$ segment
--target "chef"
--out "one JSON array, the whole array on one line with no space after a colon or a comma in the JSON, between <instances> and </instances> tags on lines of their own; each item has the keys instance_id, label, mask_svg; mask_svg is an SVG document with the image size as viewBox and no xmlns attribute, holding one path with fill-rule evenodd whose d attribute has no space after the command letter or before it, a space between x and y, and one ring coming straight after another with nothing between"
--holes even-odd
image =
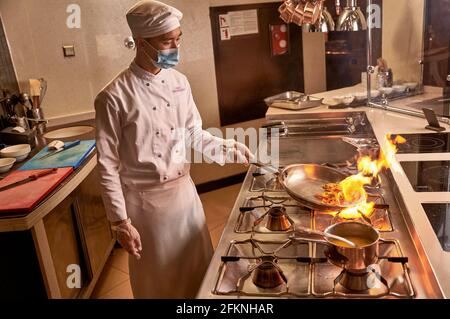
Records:
<instances>
[{"instance_id":1,"label":"chef","mask_svg":"<svg viewBox=\"0 0 450 319\"><path fill-rule=\"evenodd\" d=\"M126 18L136 43L136 57L129 67L123 71L99 93L95 100L98 159L103 198L108 217L120 243L129 254L129 271L132 290L135 298L194 298L210 261L213 251L202 205L189 172L190 166L185 151L187 147L203 153L206 158L222 165L229 162L248 163L252 155L246 146L233 140L225 140L214 136L202 129L201 119L193 98L189 82L185 76L172 68L179 62L179 50L182 33L180 26L182 13L177 9L157 1L139 1L127 13Z\"/></svg>"}]
</instances>

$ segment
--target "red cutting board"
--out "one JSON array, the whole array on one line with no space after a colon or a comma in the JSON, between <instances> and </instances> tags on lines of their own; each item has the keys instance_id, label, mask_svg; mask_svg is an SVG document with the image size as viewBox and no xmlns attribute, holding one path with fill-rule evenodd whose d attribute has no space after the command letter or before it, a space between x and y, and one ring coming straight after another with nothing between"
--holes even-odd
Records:
<instances>
[{"instance_id":1,"label":"red cutting board","mask_svg":"<svg viewBox=\"0 0 450 319\"><path fill-rule=\"evenodd\" d=\"M37 179L37 180L29 182L11 189L0 192L0 215L7 213L26 213L31 212L36 205L41 201L65 179L69 175L73 172L72 166L67 168L59 168L56 172ZM15 171L0 181L0 188L25 179L31 175L47 170L32 170L28 171Z\"/></svg>"}]
</instances>

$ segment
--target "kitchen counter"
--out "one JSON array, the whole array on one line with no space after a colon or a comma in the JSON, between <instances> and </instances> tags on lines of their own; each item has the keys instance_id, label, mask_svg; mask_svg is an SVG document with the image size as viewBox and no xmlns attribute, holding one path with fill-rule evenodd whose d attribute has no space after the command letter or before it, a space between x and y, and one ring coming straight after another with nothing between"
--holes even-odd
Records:
<instances>
[{"instance_id":1,"label":"kitchen counter","mask_svg":"<svg viewBox=\"0 0 450 319\"><path fill-rule=\"evenodd\" d=\"M416 240L422 245L446 298L450 298L450 253L443 250L421 204L426 203L450 203L450 193L445 192L435 193L423 193L415 192L410 183L400 164L401 161L419 161L450 160L450 153L426 153L422 154L396 154L397 162L390 168L396 184L406 206L405 209L408 213L414 229L413 233L417 234ZM428 123L425 119L367 107L362 107L340 110L330 110L325 104L317 108L301 111L293 111L273 108L269 108L266 114L267 121L291 118L301 118L303 114L320 113L325 112L362 111L366 113L380 146L384 149L383 141L386 134L428 133L433 132L424 128ZM390 102L389 105L417 111L406 106L409 104L442 96L442 88L425 87L424 94ZM348 93L364 91L362 86L352 87L314 95L323 98L348 94ZM450 125L441 123L442 126L449 130Z\"/></svg>"},{"instance_id":2,"label":"kitchen counter","mask_svg":"<svg viewBox=\"0 0 450 319\"><path fill-rule=\"evenodd\" d=\"M398 228L396 233L407 232L411 233L411 247L415 247L418 258L418 264L411 266L420 273L413 274L417 279L429 274L431 279L425 281L420 284L418 298L432 297L430 298L450 297L450 253L443 250L423 209L421 203L438 203L445 202L450 203L450 193L416 193L413 189L399 162L417 160L450 160L450 153L441 153L437 154L396 154L397 161L390 167L392 182L387 182L394 189L396 197L400 196L401 200L395 200L401 208L407 226ZM293 120L300 119L307 114L354 112L365 112L375 135L382 149L385 149L384 140L385 135L389 133L399 134L414 133L431 133L424 128L427 124L425 119L367 107L362 107L332 110L325 105L315 108L302 111L296 111L274 108L269 108L266 115L267 121ZM225 256L231 241L249 238L233 232L239 215L239 209L248 193L255 167L251 166L238 198L233 208L225 229L198 295L199 298L213 298L218 296L212 293L218 279L221 256ZM423 95L410 97L400 100L392 101L390 105L404 107L408 104L441 96L442 90L426 87ZM363 86L358 86L314 95L321 98L325 98L357 92L364 91ZM449 130L450 126L446 124L440 124ZM226 297L237 297L220 295L221 298ZM395 204L390 208L396 210Z\"/></svg>"},{"instance_id":3,"label":"kitchen counter","mask_svg":"<svg viewBox=\"0 0 450 319\"><path fill-rule=\"evenodd\" d=\"M81 183L96 166L97 159L96 148L89 156L85 158L82 164L65 179L43 200L28 214L11 214L13 215L3 214L0 215L0 232L13 231L21 231L30 229L36 222L44 217ZM29 160L30 160L46 146L46 140L42 137L36 137L36 145L32 150L26 160L20 163L16 163L10 171L2 174L0 174L0 178L6 177L8 175L17 170ZM83 139L94 139L95 136L94 132L86 135ZM74 124L75 125L92 125L91 121ZM46 131L52 131L63 127L52 127Z\"/></svg>"},{"instance_id":4,"label":"kitchen counter","mask_svg":"<svg viewBox=\"0 0 450 319\"><path fill-rule=\"evenodd\" d=\"M97 167L97 154L95 148L81 165L66 178L29 213L20 215L14 214L9 215L5 214L0 215L0 243L4 247L12 247L2 253L2 260L9 260L0 265L1 273L6 274L8 278L0 276L0 296L7 296L14 299L27 297L34 298L88 298L92 292L104 266L111 252L115 242L102 202ZM81 277L81 283L72 287L67 286L68 276L73 272L74 266L78 266ZM36 146L29 155L28 161L47 144L43 138L38 137ZM95 138L94 132L76 138L84 140ZM27 276L20 275L21 269L23 263L27 264ZM72 125L91 125L91 122L83 122ZM24 162L15 165L12 170L17 170ZM55 126L47 131L60 128ZM27 286L21 287L28 280ZM11 172L0 175L5 176Z\"/></svg>"}]
</instances>

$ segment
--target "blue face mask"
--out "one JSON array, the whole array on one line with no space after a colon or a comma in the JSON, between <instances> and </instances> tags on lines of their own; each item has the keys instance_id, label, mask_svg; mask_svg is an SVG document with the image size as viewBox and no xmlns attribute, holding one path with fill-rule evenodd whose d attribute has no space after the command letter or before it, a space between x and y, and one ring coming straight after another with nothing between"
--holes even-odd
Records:
<instances>
[{"instance_id":1,"label":"blue face mask","mask_svg":"<svg viewBox=\"0 0 450 319\"><path fill-rule=\"evenodd\" d=\"M157 61L153 59L144 51L146 55L150 58L154 66L158 67L156 68L167 69L172 68L176 66L179 62L180 61L180 57L179 48L174 48L162 50L158 50L154 48L151 44L146 41L143 42L146 42L150 47L151 45L152 49L158 52L158 56Z\"/></svg>"}]
</instances>

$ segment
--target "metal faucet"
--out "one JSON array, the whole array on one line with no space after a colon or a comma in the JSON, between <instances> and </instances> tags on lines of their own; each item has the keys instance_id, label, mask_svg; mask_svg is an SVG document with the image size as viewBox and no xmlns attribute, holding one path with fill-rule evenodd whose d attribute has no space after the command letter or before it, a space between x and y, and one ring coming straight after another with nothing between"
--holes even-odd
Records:
<instances>
[{"instance_id":1,"label":"metal faucet","mask_svg":"<svg viewBox=\"0 0 450 319\"><path fill-rule=\"evenodd\" d=\"M26 118L28 121L35 122L39 124L41 123L48 124L49 120L45 119L38 119L30 118Z\"/></svg>"}]
</instances>

